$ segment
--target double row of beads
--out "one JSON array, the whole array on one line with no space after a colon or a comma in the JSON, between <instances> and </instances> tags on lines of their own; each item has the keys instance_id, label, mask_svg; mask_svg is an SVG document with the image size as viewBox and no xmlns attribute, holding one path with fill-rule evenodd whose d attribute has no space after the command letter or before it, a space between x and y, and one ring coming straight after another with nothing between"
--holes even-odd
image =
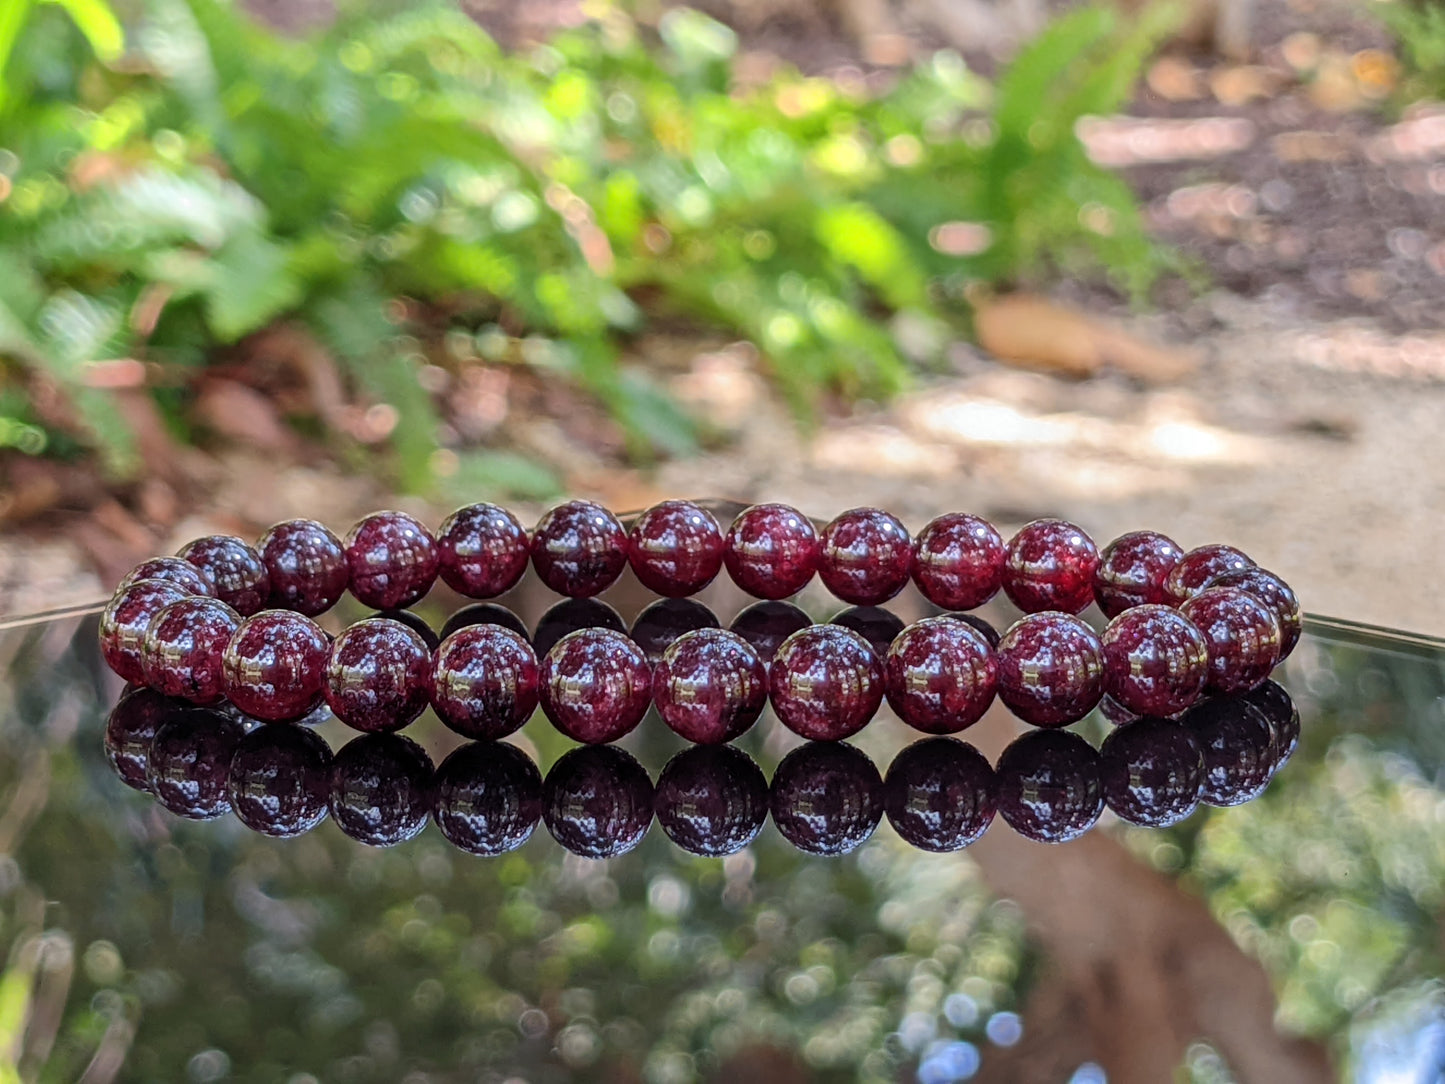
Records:
<instances>
[{"instance_id":1,"label":"double row of beads","mask_svg":"<svg viewBox=\"0 0 1445 1084\"><path fill-rule=\"evenodd\" d=\"M211 536L188 544L176 557L147 560L125 577L101 619L101 643L107 661L123 678L199 704L228 699L242 712L266 721L295 721L325 702L348 725L370 733L404 728L430 704L448 726L467 737L497 739L519 729L539 704L558 730L583 743L610 743L634 729L652 702L670 727L698 744L730 742L754 723L769 700L783 723L807 739L837 740L860 731L886 699L899 718L927 734L955 733L973 724L997 696L1024 721L1043 727L1060 727L1086 716L1107 693L1129 715L1176 716L1206 693L1236 693L1257 687L1294 645L1301 625L1297 601L1286 583L1231 547L1213 545L1186 552L1162 534L1135 531L1099 550L1082 528L1058 519L1035 520L1006 542L988 522L963 512L940 516L914 538L894 516L871 507L844 512L819 532L803 514L782 504L755 505L739 514L725 534L711 512L690 501L666 501L640 514L629 530L601 505L575 500L549 511L529 534L507 510L486 503L467 506L450 515L436 535L404 512L379 512L358 522L343 540L313 520L276 524L253 548L237 537ZM530 564L545 586L579 601L613 585L629 563L641 584L671 600L697 593L725 570L739 587L763 600L724 629L699 627L650 653L618 628L582 628L537 651L520 624L471 624L435 644L401 620L373 617L331 637L312 620L350 591L360 602L401 617L439 578L465 597L495 598L517 585ZM926 598L949 613L869 638L844 622L819 626L782 600L815 577L845 602L872 607L895 596L911 579ZM1026 614L1001 636L964 612L1001 591ZM1094 601L1111 621L1101 635L1076 616Z\"/></svg>"}]
</instances>

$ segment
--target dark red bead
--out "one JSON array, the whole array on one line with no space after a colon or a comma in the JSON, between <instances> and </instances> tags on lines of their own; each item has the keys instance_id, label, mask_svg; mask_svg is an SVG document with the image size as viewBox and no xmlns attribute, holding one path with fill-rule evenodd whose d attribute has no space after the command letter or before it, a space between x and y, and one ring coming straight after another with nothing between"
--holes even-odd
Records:
<instances>
[{"instance_id":1,"label":"dark red bead","mask_svg":"<svg viewBox=\"0 0 1445 1084\"><path fill-rule=\"evenodd\" d=\"M390 610L380 610L368 615L369 620L383 619L398 622L419 635L429 650L434 652L441 642L441 638L424 619L409 609L392 609Z\"/></svg>"},{"instance_id":2,"label":"dark red bead","mask_svg":"<svg viewBox=\"0 0 1445 1084\"><path fill-rule=\"evenodd\" d=\"M633 623L629 636L643 651L650 665L655 666L669 646L686 633L701 629L715 629L719 627L718 619L711 609L691 599L667 598L657 601L644 608Z\"/></svg>"},{"instance_id":3,"label":"dark red bead","mask_svg":"<svg viewBox=\"0 0 1445 1084\"><path fill-rule=\"evenodd\" d=\"M637 847L652 823L654 788L647 774L636 759L622 749L609 746L589 746L568 751L550 768L543 785L543 818L550 833L566 850L587 858L615 857Z\"/></svg>"},{"instance_id":4,"label":"dark red bead","mask_svg":"<svg viewBox=\"0 0 1445 1084\"><path fill-rule=\"evenodd\" d=\"M1040 519L1027 524L1009 541L1002 585L1007 596L1021 611L1032 613L1053 610L1076 614L1087 608L1094 598L1094 576L1100 559L1094 542L1080 527L1066 521L1055 519Z\"/></svg>"},{"instance_id":5,"label":"dark red bead","mask_svg":"<svg viewBox=\"0 0 1445 1084\"><path fill-rule=\"evenodd\" d=\"M803 589L817 571L821 555L821 544L812 523L799 511L784 504L770 503L751 506L738 515L731 525L725 540L724 563L733 582L745 592L759 598L771 600L783 599Z\"/></svg>"},{"instance_id":6,"label":"dark red bead","mask_svg":"<svg viewBox=\"0 0 1445 1084\"><path fill-rule=\"evenodd\" d=\"M916 538L913 549L912 578L923 595L937 606L947 610L969 610L983 605L1000 590L1007 555L1003 539L992 525L982 518L965 513L951 513L933 519Z\"/></svg>"},{"instance_id":7,"label":"dark red bead","mask_svg":"<svg viewBox=\"0 0 1445 1084\"><path fill-rule=\"evenodd\" d=\"M1149 604L1172 604L1173 600L1165 588L1165 581L1184 553L1179 545L1164 535L1150 531L1138 531L1123 535L1109 543L1102 552L1094 576L1094 596L1103 613L1112 619L1131 607Z\"/></svg>"},{"instance_id":8,"label":"dark red bead","mask_svg":"<svg viewBox=\"0 0 1445 1084\"><path fill-rule=\"evenodd\" d=\"M545 514L535 527L531 545L531 561L541 581L555 592L576 598L587 598L597 595L615 582L627 564L627 535L620 521L603 506L587 500L575 500L555 507Z\"/></svg>"},{"instance_id":9,"label":"dark red bead","mask_svg":"<svg viewBox=\"0 0 1445 1084\"><path fill-rule=\"evenodd\" d=\"M404 736L393 734L365 734L349 742L335 755L331 768L328 804L331 817L346 836L370 846L389 847L415 837L424 829L432 808L433 764L423 748Z\"/></svg>"},{"instance_id":10,"label":"dark red bead","mask_svg":"<svg viewBox=\"0 0 1445 1084\"><path fill-rule=\"evenodd\" d=\"M444 640L460 629L478 625L494 625L511 630L530 642L530 633L524 621L512 610L495 603L476 603L464 607L455 612L443 625L439 639ZM437 645L432 645L433 652Z\"/></svg>"},{"instance_id":11,"label":"dark red bead","mask_svg":"<svg viewBox=\"0 0 1445 1084\"><path fill-rule=\"evenodd\" d=\"M836 741L856 733L868 723L882 702L884 687L882 665L865 640L857 633L837 625L815 625L790 635L778 649L770 673L770 697L775 713L789 729L809 740Z\"/></svg>"},{"instance_id":12,"label":"dark red bead","mask_svg":"<svg viewBox=\"0 0 1445 1084\"><path fill-rule=\"evenodd\" d=\"M685 739L702 745L731 742L753 726L768 702L768 672L755 650L741 636L719 629L703 629L683 635L664 652L653 672L653 700L667 725Z\"/></svg>"},{"instance_id":13,"label":"dark red bead","mask_svg":"<svg viewBox=\"0 0 1445 1084\"><path fill-rule=\"evenodd\" d=\"M1274 737L1274 762L1272 766L1272 774L1284 766L1292 757L1297 750L1301 735L1301 722L1299 710L1286 690L1273 680L1268 680L1241 697L1262 713L1270 724Z\"/></svg>"},{"instance_id":14,"label":"dark red bead","mask_svg":"<svg viewBox=\"0 0 1445 1084\"><path fill-rule=\"evenodd\" d=\"M1105 740L1100 752L1100 775L1106 804L1123 820L1139 826L1161 828L1180 823L1197 808L1206 773L1201 748L1190 730L1180 723L1161 718L1144 718L1113 730Z\"/></svg>"},{"instance_id":15,"label":"dark red bead","mask_svg":"<svg viewBox=\"0 0 1445 1084\"><path fill-rule=\"evenodd\" d=\"M1182 604L1179 611L1198 627L1207 641L1210 659L1207 691L1226 694L1247 691L1265 680L1279 660L1280 636L1278 622L1269 606L1239 588L1214 586L1195 595Z\"/></svg>"},{"instance_id":16,"label":"dark red bead","mask_svg":"<svg viewBox=\"0 0 1445 1084\"><path fill-rule=\"evenodd\" d=\"M983 637L967 624L948 617L934 617L915 622L896 639L884 659L884 682L889 705L901 720L918 730L932 734L952 734L975 724L994 700L998 668L993 654Z\"/></svg>"},{"instance_id":17,"label":"dark red bead","mask_svg":"<svg viewBox=\"0 0 1445 1084\"><path fill-rule=\"evenodd\" d=\"M1262 712L1242 697L1224 696L1205 700L1189 711L1182 720L1200 745L1205 765L1205 779L1201 794L1201 801L1216 807L1236 806L1257 797L1267 786L1277 765L1273 730Z\"/></svg>"},{"instance_id":18,"label":"dark red bead","mask_svg":"<svg viewBox=\"0 0 1445 1084\"><path fill-rule=\"evenodd\" d=\"M724 540L720 526L712 514L695 503L683 500L670 500L653 506L639 516L628 535L628 559L639 581L650 590L667 597L683 597L695 594L715 579L722 567Z\"/></svg>"},{"instance_id":19,"label":"dark red bead","mask_svg":"<svg viewBox=\"0 0 1445 1084\"><path fill-rule=\"evenodd\" d=\"M147 627L141 650L141 661L146 684L160 693L200 704L214 704L225 696L222 661L225 648L241 621L237 612L218 599L202 596L192 596L169 604L155 615Z\"/></svg>"},{"instance_id":20,"label":"dark red bead","mask_svg":"<svg viewBox=\"0 0 1445 1084\"><path fill-rule=\"evenodd\" d=\"M1281 634L1279 657L1281 662L1291 654L1299 640L1302 629L1301 609L1295 593L1284 580L1272 572L1259 568L1249 568L1227 572L1213 578L1207 583L1207 587L1234 587L1244 590L1268 606L1275 615Z\"/></svg>"},{"instance_id":21,"label":"dark red bead","mask_svg":"<svg viewBox=\"0 0 1445 1084\"><path fill-rule=\"evenodd\" d=\"M615 741L634 729L644 716L651 699L651 670L643 653L626 635L602 629L586 629L568 634L552 648L540 665L540 700L544 713L560 732L584 744L602 744Z\"/></svg>"},{"instance_id":22,"label":"dark red bead","mask_svg":"<svg viewBox=\"0 0 1445 1084\"><path fill-rule=\"evenodd\" d=\"M569 599L557 603L544 612L538 621L532 640L538 658L544 658L556 643L571 632L591 628L604 629L626 634L627 630L625 621L614 607L598 599Z\"/></svg>"},{"instance_id":23,"label":"dark red bead","mask_svg":"<svg viewBox=\"0 0 1445 1084\"><path fill-rule=\"evenodd\" d=\"M880 660L885 656L895 639L904 631L905 625L901 618L889 611L875 606L854 606L843 610L833 616L828 623L850 629L863 636Z\"/></svg>"},{"instance_id":24,"label":"dark red bead","mask_svg":"<svg viewBox=\"0 0 1445 1084\"><path fill-rule=\"evenodd\" d=\"M239 820L254 831L277 838L295 837L313 829L327 816L331 754L326 742L313 732L301 727L260 727L240 739L230 765L228 784L229 804Z\"/></svg>"},{"instance_id":25,"label":"dark red bead","mask_svg":"<svg viewBox=\"0 0 1445 1084\"><path fill-rule=\"evenodd\" d=\"M996 651L1002 636L994 626L987 621L973 614L959 613L955 612L943 615L951 619L966 623L983 637L991 649Z\"/></svg>"},{"instance_id":26,"label":"dark red bead","mask_svg":"<svg viewBox=\"0 0 1445 1084\"><path fill-rule=\"evenodd\" d=\"M913 542L905 526L895 516L875 508L855 508L840 514L825 527L821 536L821 555L818 571L825 586L838 598L857 605L877 605L897 595L907 583L912 569Z\"/></svg>"},{"instance_id":27,"label":"dark red bead","mask_svg":"<svg viewBox=\"0 0 1445 1084\"><path fill-rule=\"evenodd\" d=\"M839 742L810 742L790 752L777 767L770 788L770 810L780 834L802 852L833 857L851 852L871 836L883 816L883 782L872 760L853 746Z\"/></svg>"},{"instance_id":28,"label":"dark red bead","mask_svg":"<svg viewBox=\"0 0 1445 1084\"><path fill-rule=\"evenodd\" d=\"M477 503L457 509L441 525L437 538L440 577L457 593L470 598L493 598L506 592L516 585L525 573L530 556L530 541L526 530L510 511L490 503Z\"/></svg>"},{"instance_id":29,"label":"dark red bead","mask_svg":"<svg viewBox=\"0 0 1445 1084\"><path fill-rule=\"evenodd\" d=\"M769 800L768 784L759 766L741 750L726 745L693 747L676 754L665 766L657 782L654 804L656 818L668 837L686 852L709 857L721 857L740 851L758 835L767 817Z\"/></svg>"},{"instance_id":30,"label":"dark red bead","mask_svg":"<svg viewBox=\"0 0 1445 1084\"><path fill-rule=\"evenodd\" d=\"M191 708L178 712L159 727L152 742L148 759L148 789L167 810L186 819L207 820L223 816L231 809L227 788L230 765L234 751L243 733L242 725L219 713L206 708Z\"/></svg>"},{"instance_id":31,"label":"dark red bead","mask_svg":"<svg viewBox=\"0 0 1445 1084\"><path fill-rule=\"evenodd\" d=\"M1127 610L1111 621L1100 637L1103 650L1105 692L1126 709L1139 715L1170 716L1187 709L1200 697L1209 673L1209 650L1204 635L1187 617L1165 605L1145 604Z\"/></svg>"},{"instance_id":32,"label":"dark red bead","mask_svg":"<svg viewBox=\"0 0 1445 1084\"><path fill-rule=\"evenodd\" d=\"M222 657L226 696L238 710L267 722L293 721L311 712L323 698L330 642L325 632L309 618L291 611L269 610L244 619L230 640Z\"/></svg>"},{"instance_id":33,"label":"dark red bead","mask_svg":"<svg viewBox=\"0 0 1445 1084\"><path fill-rule=\"evenodd\" d=\"M995 816L994 773L987 760L971 745L951 738L937 737L916 742L899 753L890 765L884 784L885 812L895 831L909 844L934 853L956 851L976 842L983 834Z\"/></svg>"},{"instance_id":34,"label":"dark red bead","mask_svg":"<svg viewBox=\"0 0 1445 1084\"><path fill-rule=\"evenodd\" d=\"M438 574L439 556L436 541L428 529L417 519L401 511L381 511L365 517L351 528L343 542L350 571L350 591L363 604L381 610L405 608L424 597L432 587Z\"/></svg>"},{"instance_id":35,"label":"dark red bead","mask_svg":"<svg viewBox=\"0 0 1445 1084\"><path fill-rule=\"evenodd\" d=\"M767 600L752 604L740 611L729 626L729 630L745 639L757 652L766 667L771 668L772 661L782 643L795 632L813 625L812 619L805 611L793 604L774 600Z\"/></svg>"},{"instance_id":36,"label":"dark red bead","mask_svg":"<svg viewBox=\"0 0 1445 1084\"><path fill-rule=\"evenodd\" d=\"M498 742L471 742L453 751L436 771L434 818L444 837L464 852L485 857L500 856L521 846L531 835L542 814L542 778L532 759L515 746Z\"/></svg>"},{"instance_id":37,"label":"dark red bead","mask_svg":"<svg viewBox=\"0 0 1445 1084\"><path fill-rule=\"evenodd\" d=\"M1100 638L1081 619L1065 613L1047 612L1027 615L1004 633L996 653L998 669L997 688L999 698L1023 721L1042 727L1059 727L1083 718L1098 704L1103 694L1103 659Z\"/></svg>"},{"instance_id":38,"label":"dark red bead","mask_svg":"<svg viewBox=\"0 0 1445 1084\"><path fill-rule=\"evenodd\" d=\"M514 732L525 724L538 705L540 674L537 658L524 638L500 625L478 625L459 630L446 639L437 652L432 670L432 702L438 716L451 730L470 738L496 740Z\"/></svg>"},{"instance_id":39,"label":"dark red bead","mask_svg":"<svg viewBox=\"0 0 1445 1084\"><path fill-rule=\"evenodd\" d=\"M330 609L342 598L349 584L350 572L346 552L340 539L322 523L307 519L295 519L275 524L259 540L256 548L267 570L270 583L269 605L273 608L289 609L310 616L316 616Z\"/></svg>"},{"instance_id":40,"label":"dark red bead","mask_svg":"<svg viewBox=\"0 0 1445 1084\"><path fill-rule=\"evenodd\" d=\"M144 580L160 580L175 583L189 593L204 596L214 596L215 592L211 582L197 566L180 557L158 557L141 562L122 579L116 589L116 593L136 582Z\"/></svg>"},{"instance_id":41,"label":"dark red bead","mask_svg":"<svg viewBox=\"0 0 1445 1084\"><path fill-rule=\"evenodd\" d=\"M1020 836L1044 843L1062 843L1079 837L1095 824L1105 807L1097 752L1081 736L1063 731L1033 731L1015 740L1000 756L995 775L998 812Z\"/></svg>"},{"instance_id":42,"label":"dark red bead","mask_svg":"<svg viewBox=\"0 0 1445 1084\"><path fill-rule=\"evenodd\" d=\"M126 786L149 793L148 770L150 749L155 733L167 720L186 707L147 688L135 688L121 697L108 716L103 742L107 758L115 772Z\"/></svg>"},{"instance_id":43,"label":"dark red bead","mask_svg":"<svg viewBox=\"0 0 1445 1084\"><path fill-rule=\"evenodd\" d=\"M145 682L142 657L145 634L151 621L167 606L192 596L182 587L171 581L142 580L120 589L102 611L99 620L99 643L104 661L115 673L128 682L140 684Z\"/></svg>"},{"instance_id":44,"label":"dark red bead","mask_svg":"<svg viewBox=\"0 0 1445 1084\"><path fill-rule=\"evenodd\" d=\"M179 550L178 555L199 569L212 585L212 593L244 617L257 613L267 606L270 592L269 574L259 554L241 539L233 536L213 535L194 540Z\"/></svg>"},{"instance_id":45,"label":"dark red bead","mask_svg":"<svg viewBox=\"0 0 1445 1084\"><path fill-rule=\"evenodd\" d=\"M407 726L424 711L430 699L432 656L421 636L403 624L388 619L371 619L358 622L341 633L331 646L325 674L325 698L335 716L355 730L378 733L391 732Z\"/></svg>"},{"instance_id":46,"label":"dark red bead","mask_svg":"<svg viewBox=\"0 0 1445 1084\"><path fill-rule=\"evenodd\" d=\"M1165 590L1169 601L1177 606L1206 588L1211 580L1225 573L1255 567L1254 561L1241 551L1233 547L1220 544L1213 544L1196 548L1185 553L1166 577Z\"/></svg>"}]
</instances>

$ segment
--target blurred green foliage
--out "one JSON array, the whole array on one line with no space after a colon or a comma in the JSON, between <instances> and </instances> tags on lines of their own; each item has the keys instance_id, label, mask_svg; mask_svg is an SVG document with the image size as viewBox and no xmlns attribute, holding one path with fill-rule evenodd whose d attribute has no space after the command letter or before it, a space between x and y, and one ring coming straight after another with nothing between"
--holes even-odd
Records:
<instances>
[{"instance_id":1,"label":"blurred green foliage","mask_svg":"<svg viewBox=\"0 0 1445 1084\"><path fill-rule=\"evenodd\" d=\"M282 38L220 0L136 0L122 52L101 0L7 4L0 28L4 96L0 104L0 355L13 359L11 384L40 372L57 385L115 474L135 471L134 443L95 372L97 359L140 357L176 430L186 436L185 389L221 349L283 317L301 321L328 347L360 395L398 408L392 442L400 484L425 487L438 440L434 397L416 378L428 350L459 329L503 341L488 360L528 366L575 383L602 401L639 456L690 449L696 434L647 369L620 357L649 316L719 328L756 342L792 403L804 414L823 392L882 398L904 386L911 364L927 364L967 312L965 289L975 282L1014 283L1059 270L1105 269L1122 289L1138 297L1169 261L1147 238L1128 187L1088 161L1073 129L1079 116L1116 110L1171 17L1164 8L1124 21L1108 8L1080 8L1061 17L992 86L947 51L897 77L883 91L784 72L752 88L738 82L733 31L689 9L670 10L652 35L616 6L524 55L504 54L475 23L447 5L354 6L312 37ZM23 395L0 398L0 444L31 449L47 429ZM904 353L890 320L933 330ZM967 246L950 245L947 224L966 224Z\"/></svg>"},{"instance_id":2,"label":"blurred green foliage","mask_svg":"<svg viewBox=\"0 0 1445 1084\"><path fill-rule=\"evenodd\" d=\"M1384 0L1368 6L1397 38L1400 56L1406 71L1396 98L1405 103L1445 97L1445 4L1435 0Z\"/></svg>"}]
</instances>

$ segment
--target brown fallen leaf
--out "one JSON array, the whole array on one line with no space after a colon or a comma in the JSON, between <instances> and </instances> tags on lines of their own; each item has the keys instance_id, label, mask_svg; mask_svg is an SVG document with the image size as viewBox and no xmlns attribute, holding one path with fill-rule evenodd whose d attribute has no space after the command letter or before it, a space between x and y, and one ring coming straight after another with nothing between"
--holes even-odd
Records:
<instances>
[{"instance_id":1,"label":"brown fallen leaf","mask_svg":"<svg viewBox=\"0 0 1445 1084\"><path fill-rule=\"evenodd\" d=\"M201 389L194 405L195 416L216 433L231 440L258 448L276 451L293 451L298 443L296 435L284 424L271 400L261 393L236 381L221 379L208 379Z\"/></svg>"}]
</instances>

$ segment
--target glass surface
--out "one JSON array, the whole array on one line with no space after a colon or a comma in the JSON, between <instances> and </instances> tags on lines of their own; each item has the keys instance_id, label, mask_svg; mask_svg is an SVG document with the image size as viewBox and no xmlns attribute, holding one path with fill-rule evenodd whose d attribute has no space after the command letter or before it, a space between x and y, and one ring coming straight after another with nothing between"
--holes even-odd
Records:
<instances>
[{"instance_id":1,"label":"glass surface","mask_svg":"<svg viewBox=\"0 0 1445 1084\"><path fill-rule=\"evenodd\" d=\"M928 854L905 845L885 822L846 858L809 857L786 844L770 821L747 850L722 860L686 855L655 825L635 852L601 862L568 855L541 825L518 851L489 860L459 852L432 826L395 849L371 849L346 838L330 819L299 839L270 840L234 820L183 821L117 779L102 750L102 729L122 686L98 659L94 615L82 612L0 624L0 917L9 961L0 985L0 1042L26 1079L315 1081L810 1080L1103 1080L1102 1062L1143 1066L1183 1056L1185 1080L1308 1079L1317 1071L1365 1081L1436 1081L1445 1049L1445 996L1439 987L1445 871L1445 650L1438 642L1317 619L1278 677L1303 714L1302 747L1259 799L1234 809L1203 808L1173 830L1130 829L1108 815L1081 841L1056 847L1024 842L996 819L980 843L959 854ZM624 743L655 778L668 757L684 746L652 713ZM796 740L769 714L738 743L769 775ZM885 713L856 740L883 772L895 752L917 737ZM513 739L546 769L571 746L538 715ZM998 709L964 736L993 759L1017 726ZM437 762L462 742L428 714L407 730ZM552 597L527 582L506 600L532 626ZM627 582L607 594L629 622L646 599ZM417 609L436 629L459 603L437 592ZM725 623L746 601L718 586L707 597ZM333 719L316 728L335 750L355 735ZM323 620L333 631L363 613L349 600ZM921 600L907 593L890 606L907 620L922 615ZM1109 728L1097 715L1076 728L1097 744ZM840 606L808 595L808 609L823 620Z\"/></svg>"}]
</instances>

